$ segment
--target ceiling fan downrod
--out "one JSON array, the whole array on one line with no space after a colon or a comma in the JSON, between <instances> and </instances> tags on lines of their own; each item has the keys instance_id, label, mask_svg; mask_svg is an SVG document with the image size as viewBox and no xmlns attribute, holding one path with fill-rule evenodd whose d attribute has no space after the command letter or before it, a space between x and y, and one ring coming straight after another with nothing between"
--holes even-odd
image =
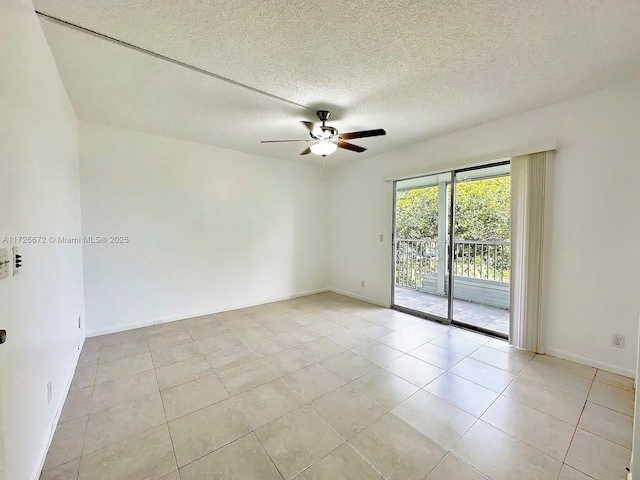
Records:
<instances>
[{"instance_id":1,"label":"ceiling fan downrod","mask_svg":"<svg viewBox=\"0 0 640 480\"><path fill-rule=\"evenodd\" d=\"M325 126L325 123L331 115L331 112L327 110L319 110L316 112L317 118L321 121L323 126Z\"/></svg>"}]
</instances>

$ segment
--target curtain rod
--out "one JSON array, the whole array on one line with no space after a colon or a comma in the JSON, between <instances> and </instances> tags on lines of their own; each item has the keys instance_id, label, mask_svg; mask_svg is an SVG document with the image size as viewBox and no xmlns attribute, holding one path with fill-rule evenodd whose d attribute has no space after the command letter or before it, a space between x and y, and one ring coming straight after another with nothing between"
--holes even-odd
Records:
<instances>
[{"instance_id":1,"label":"curtain rod","mask_svg":"<svg viewBox=\"0 0 640 480\"><path fill-rule=\"evenodd\" d=\"M488 153L476 156L450 160L442 163L438 163L431 171L426 171L422 170L413 172L409 171L395 174L383 178L383 182L390 182L410 179L447 172L454 169L460 169L494 163L508 158L546 151L553 151L557 150L557 140L548 140L538 143L509 149L498 152Z\"/></svg>"}]
</instances>

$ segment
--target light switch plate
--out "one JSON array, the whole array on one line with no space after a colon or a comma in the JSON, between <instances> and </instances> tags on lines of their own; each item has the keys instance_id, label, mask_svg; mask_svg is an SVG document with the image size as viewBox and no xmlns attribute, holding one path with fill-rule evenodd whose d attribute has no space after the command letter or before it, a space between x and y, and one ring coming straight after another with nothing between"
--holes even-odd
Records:
<instances>
[{"instance_id":1,"label":"light switch plate","mask_svg":"<svg viewBox=\"0 0 640 480\"><path fill-rule=\"evenodd\" d=\"M13 274L14 276L19 274L21 272L20 271L16 264L16 256L20 254L19 248L17 247L13 247L12 250L13 270Z\"/></svg>"},{"instance_id":2,"label":"light switch plate","mask_svg":"<svg viewBox=\"0 0 640 480\"><path fill-rule=\"evenodd\" d=\"M3 279L9 276L9 267L10 263L9 259L8 250L7 248L0 248L0 279Z\"/></svg>"}]
</instances>

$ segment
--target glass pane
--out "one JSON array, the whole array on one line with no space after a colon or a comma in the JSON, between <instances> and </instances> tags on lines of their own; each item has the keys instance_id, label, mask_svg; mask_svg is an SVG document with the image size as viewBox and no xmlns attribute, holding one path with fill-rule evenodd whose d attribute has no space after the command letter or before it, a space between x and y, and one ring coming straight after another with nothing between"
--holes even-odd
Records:
<instances>
[{"instance_id":1,"label":"glass pane","mask_svg":"<svg viewBox=\"0 0 640 480\"><path fill-rule=\"evenodd\" d=\"M395 240L395 266L394 305L421 312L440 319L448 319L448 302L446 288L447 269L446 244L448 233L447 193L452 174L428 176L396 183Z\"/></svg>"},{"instance_id":2,"label":"glass pane","mask_svg":"<svg viewBox=\"0 0 640 480\"><path fill-rule=\"evenodd\" d=\"M455 177L455 212L453 262L453 321L508 335L509 327L510 261L510 180L509 165L504 165L457 173Z\"/></svg>"}]
</instances>

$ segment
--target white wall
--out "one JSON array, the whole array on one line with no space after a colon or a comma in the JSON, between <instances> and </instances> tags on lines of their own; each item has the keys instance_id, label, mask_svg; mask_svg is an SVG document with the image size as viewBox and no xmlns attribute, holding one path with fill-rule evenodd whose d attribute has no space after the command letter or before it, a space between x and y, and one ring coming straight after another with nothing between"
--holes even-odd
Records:
<instances>
[{"instance_id":1,"label":"white wall","mask_svg":"<svg viewBox=\"0 0 640 480\"><path fill-rule=\"evenodd\" d=\"M28 0L4 0L0 8L0 237L17 235L38 236L78 235L80 231L80 202L77 122L45 39ZM22 243L23 266L20 275L0 281L0 327L8 331L8 342L0 347L1 396L6 454L6 479L23 480L36 478L48 444L53 424L75 366L76 356L84 337L76 322L83 311L82 266L81 248L77 245L34 244ZM52 379L52 402L47 404L46 383ZM0 247L12 247L11 243L0 243Z\"/></svg>"},{"instance_id":2,"label":"white wall","mask_svg":"<svg viewBox=\"0 0 640 480\"><path fill-rule=\"evenodd\" d=\"M640 429L638 413L640 413L640 395L637 388L637 379L636 383L634 407L633 437L632 444L632 452L630 468L630 473L628 476L628 480L632 480L632 478L640 479ZM636 369L636 374L635 378L638 379L640 374L640 353L637 358ZM640 337L637 342L640 351Z\"/></svg>"},{"instance_id":3,"label":"white wall","mask_svg":"<svg viewBox=\"0 0 640 480\"><path fill-rule=\"evenodd\" d=\"M638 308L637 293L640 289L640 189L638 183L640 170L640 84L632 83L588 95L421 143L411 147L331 170L329 178L330 258L330 287L388 305L391 294L391 261L392 183L382 180L399 173L418 174L442 170L461 163L460 159L506 150L550 139L557 139L559 148L552 165L545 256L545 284L547 291L548 349L550 353L634 376L635 370ZM610 346L612 332L626 334L626 350L616 349ZM379 233L385 233L385 243L378 242ZM366 288L360 287L360 280L366 280Z\"/></svg>"},{"instance_id":4,"label":"white wall","mask_svg":"<svg viewBox=\"0 0 640 480\"><path fill-rule=\"evenodd\" d=\"M80 140L83 235L120 235L129 237L128 244L84 245L85 297L88 335L127 329L161 320L169 320L256 304L326 288L328 243L325 218L326 190L320 169L306 164L283 161L134 131L80 122Z\"/></svg>"}]
</instances>

